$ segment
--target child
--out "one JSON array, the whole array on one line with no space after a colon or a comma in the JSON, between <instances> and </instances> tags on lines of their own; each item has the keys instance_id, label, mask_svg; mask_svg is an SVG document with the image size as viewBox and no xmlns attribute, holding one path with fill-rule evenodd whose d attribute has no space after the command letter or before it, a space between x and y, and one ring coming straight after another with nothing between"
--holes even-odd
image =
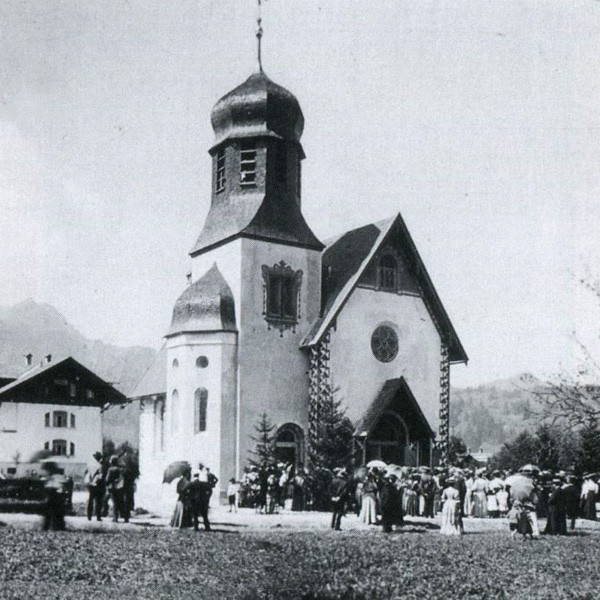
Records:
<instances>
[{"instance_id":1,"label":"child","mask_svg":"<svg viewBox=\"0 0 600 600\"><path fill-rule=\"evenodd\" d=\"M513 539L519 533L523 534L523 539L527 539L527 535L533 540L533 534L530 516L529 515L533 507L527 504L522 503L519 501L515 501L508 515L509 521L509 525Z\"/></svg>"},{"instance_id":2,"label":"child","mask_svg":"<svg viewBox=\"0 0 600 600\"><path fill-rule=\"evenodd\" d=\"M227 493L229 508L229 512L237 512L237 498L239 487L238 483L236 482L235 478L231 478L228 486Z\"/></svg>"}]
</instances>

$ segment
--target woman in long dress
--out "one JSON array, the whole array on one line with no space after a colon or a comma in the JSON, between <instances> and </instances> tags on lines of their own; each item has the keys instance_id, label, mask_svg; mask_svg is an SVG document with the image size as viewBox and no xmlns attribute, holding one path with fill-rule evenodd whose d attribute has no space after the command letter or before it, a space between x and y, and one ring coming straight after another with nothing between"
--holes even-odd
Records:
<instances>
[{"instance_id":1,"label":"woman in long dress","mask_svg":"<svg viewBox=\"0 0 600 600\"><path fill-rule=\"evenodd\" d=\"M484 518L488 516L487 502L488 481L482 475L478 475L473 484L471 496L472 502L472 515L477 518Z\"/></svg>"},{"instance_id":2,"label":"woman in long dress","mask_svg":"<svg viewBox=\"0 0 600 600\"><path fill-rule=\"evenodd\" d=\"M369 474L367 480L364 484L362 489L361 510L359 517L361 521L367 524L376 524L377 521L376 516L376 505L378 489L373 475Z\"/></svg>"},{"instance_id":3,"label":"woman in long dress","mask_svg":"<svg viewBox=\"0 0 600 600\"><path fill-rule=\"evenodd\" d=\"M176 488L178 498L174 512L171 521L171 527L179 528L183 528L191 526L192 522L190 510L187 505L187 497L186 490L189 484L191 477L191 471L186 471L178 481Z\"/></svg>"},{"instance_id":4,"label":"woman in long dress","mask_svg":"<svg viewBox=\"0 0 600 600\"><path fill-rule=\"evenodd\" d=\"M441 526L440 533L447 535L461 535L463 532L463 526L461 514L460 495L459 491L456 486L456 478L451 478L446 481L450 485L443 490L441 498L443 504Z\"/></svg>"}]
</instances>

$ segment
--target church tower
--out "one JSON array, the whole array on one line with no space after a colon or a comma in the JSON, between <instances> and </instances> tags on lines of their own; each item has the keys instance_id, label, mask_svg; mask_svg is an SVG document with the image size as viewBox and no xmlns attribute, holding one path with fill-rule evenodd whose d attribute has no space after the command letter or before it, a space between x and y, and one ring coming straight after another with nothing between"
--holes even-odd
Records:
<instances>
[{"instance_id":1,"label":"church tower","mask_svg":"<svg viewBox=\"0 0 600 600\"><path fill-rule=\"evenodd\" d=\"M224 485L231 476L238 476L251 457L256 424L264 413L277 427L296 464L304 461L304 443L308 422L308 361L299 345L319 315L322 245L305 222L301 209L301 162L305 157L300 141L305 120L296 97L273 81L260 69L217 102L210 115L216 139L209 151L212 162L211 205L206 221L192 250L192 282L176 303L171 330L167 336L167 378L166 421L171 427L167 449L168 459L208 464Z\"/></svg>"}]
</instances>

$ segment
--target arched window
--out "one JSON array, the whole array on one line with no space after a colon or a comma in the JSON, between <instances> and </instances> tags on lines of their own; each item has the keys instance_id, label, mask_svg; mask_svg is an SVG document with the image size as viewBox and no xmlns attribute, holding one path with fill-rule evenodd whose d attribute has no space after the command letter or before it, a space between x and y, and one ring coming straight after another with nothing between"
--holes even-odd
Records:
<instances>
[{"instance_id":1,"label":"arched window","mask_svg":"<svg viewBox=\"0 0 600 600\"><path fill-rule=\"evenodd\" d=\"M397 269L398 267L396 259L390 255L385 255L379 260L378 271L378 280L379 288L384 290L395 291L397 290Z\"/></svg>"},{"instance_id":2,"label":"arched window","mask_svg":"<svg viewBox=\"0 0 600 600\"><path fill-rule=\"evenodd\" d=\"M302 429L297 425L293 423L286 423L279 428L275 436L275 455L278 461L291 464L297 467L303 462L303 447L304 437Z\"/></svg>"},{"instance_id":3,"label":"arched window","mask_svg":"<svg viewBox=\"0 0 600 600\"><path fill-rule=\"evenodd\" d=\"M173 433L177 432L179 420L179 395L177 390L172 391L171 406L171 428Z\"/></svg>"},{"instance_id":4,"label":"arched window","mask_svg":"<svg viewBox=\"0 0 600 600\"><path fill-rule=\"evenodd\" d=\"M173 368L177 368L179 365L178 359L174 359L172 362L172 366Z\"/></svg>"},{"instance_id":5,"label":"arched window","mask_svg":"<svg viewBox=\"0 0 600 600\"><path fill-rule=\"evenodd\" d=\"M196 433L202 432L206 430L207 420L207 409L208 391L204 388L198 388L195 392L194 414L195 432Z\"/></svg>"},{"instance_id":6,"label":"arched window","mask_svg":"<svg viewBox=\"0 0 600 600\"><path fill-rule=\"evenodd\" d=\"M71 428L75 428L76 424L76 418L75 414L71 413L70 416L70 424Z\"/></svg>"}]
</instances>

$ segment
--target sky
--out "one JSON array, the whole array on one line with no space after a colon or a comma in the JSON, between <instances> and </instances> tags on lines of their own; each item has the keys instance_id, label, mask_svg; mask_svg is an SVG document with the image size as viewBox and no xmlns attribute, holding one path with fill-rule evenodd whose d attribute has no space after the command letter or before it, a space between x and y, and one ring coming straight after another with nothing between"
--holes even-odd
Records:
<instances>
[{"instance_id":1,"label":"sky","mask_svg":"<svg viewBox=\"0 0 600 600\"><path fill-rule=\"evenodd\" d=\"M576 368L578 343L598 351L600 303L578 280L600 280L599 126L600 122L600 3L596 0L439 0L269 0L263 2L263 66L268 76L297 95L304 114L303 212L320 239L401 212L471 361L452 368L452 382L458 386L475 385L525 372L546 376ZM185 286L190 252L208 211L210 195L211 108L220 97L247 78L256 67L255 2L251 0L1 0L0 15L0 304L10 305L28 298L52 304L86 336L118 344L159 346L168 327L174 302Z\"/></svg>"}]
</instances>

